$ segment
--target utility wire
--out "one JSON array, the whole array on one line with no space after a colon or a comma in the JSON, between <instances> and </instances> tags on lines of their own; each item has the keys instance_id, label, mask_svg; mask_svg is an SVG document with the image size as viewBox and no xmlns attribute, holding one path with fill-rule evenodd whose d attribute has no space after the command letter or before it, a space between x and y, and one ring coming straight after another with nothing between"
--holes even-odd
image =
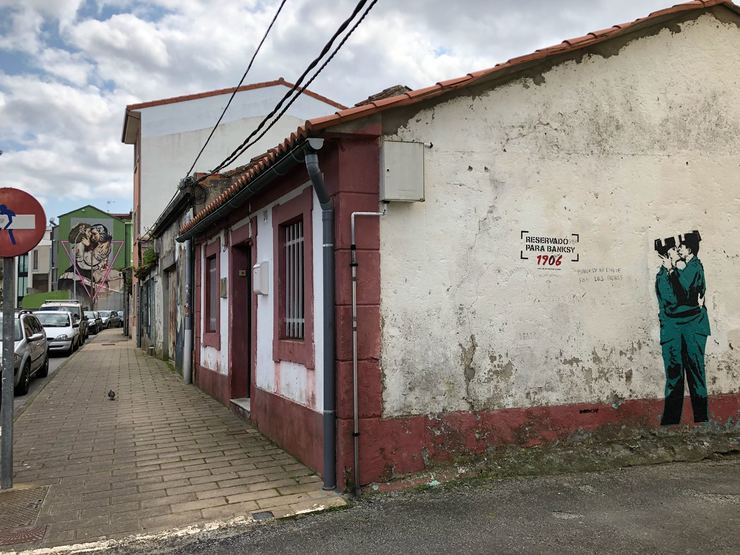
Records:
<instances>
[{"instance_id":1,"label":"utility wire","mask_svg":"<svg viewBox=\"0 0 740 555\"><path fill-rule=\"evenodd\" d=\"M249 148L255 144L274 126L290 107L331 61L356 29L362 22L377 2L379 0L373 0L366 10L344 37L331 54L324 62L312 77L298 91L276 117L260 134L247 144L239 148L239 152L232 158L232 161L239 157Z\"/></svg>"},{"instance_id":2,"label":"utility wire","mask_svg":"<svg viewBox=\"0 0 740 555\"><path fill-rule=\"evenodd\" d=\"M233 100L239 88L243 83L253 64L255 59L284 6L287 0L282 0L275 14L251 58L247 67L238 84L232 93L227 103L205 142L192 164L187 173L186 178L190 176L197 162L204 151Z\"/></svg>"},{"instance_id":3,"label":"utility wire","mask_svg":"<svg viewBox=\"0 0 740 555\"><path fill-rule=\"evenodd\" d=\"M334 42L350 24L367 3L367 0L360 0L349 17L342 23L334 34L325 45L319 54L309 65L293 86L283 97L272 110L260 123L254 131L223 161L207 174L198 179L199 182L216 173L232 162L242 154L251 145L250 141L280 109L287 100L298 90L306 76L321 60L331 48ZM297 93L296 98L304 90L306 85ZM372 6L378 1L374 0ZM323 64L321 69L327 65ZM277 120L270 125L272 126Z\"/></svg>"}]
</instances>

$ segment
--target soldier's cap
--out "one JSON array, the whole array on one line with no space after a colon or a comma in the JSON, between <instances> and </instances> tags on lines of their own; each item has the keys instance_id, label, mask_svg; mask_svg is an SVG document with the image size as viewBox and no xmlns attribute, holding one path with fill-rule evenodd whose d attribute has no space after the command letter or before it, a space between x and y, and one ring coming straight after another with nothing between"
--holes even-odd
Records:
<instances>
[{"instance_id":1,"label":"soldier's cap","mask_svg":"<svg viewBox=\"0 0 740 555\"><path fill-rule=\"evenodd\" d=\"M669 237L662 239L656 239L654 243L654 247L657 252L663 257L671 248L675 248L678 244L676 238L677 237Z\"/></svg>"}]
</instances>

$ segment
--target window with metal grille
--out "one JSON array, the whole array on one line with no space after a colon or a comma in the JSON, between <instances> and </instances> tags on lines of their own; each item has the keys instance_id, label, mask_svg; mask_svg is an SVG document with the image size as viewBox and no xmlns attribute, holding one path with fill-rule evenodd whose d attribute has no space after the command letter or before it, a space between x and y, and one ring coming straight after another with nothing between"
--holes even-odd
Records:
<instances>
[{"instance_id":1,"label":"window with metal grille","mask_svg":"<svg viewBox=\"0 0 740 555\"><path fill-rule=\"evenodd\" d=\"M302 219L280 227L283 235L284 279L283 284L285 289L282 293L284 297L283 337L290 339L303 339L305 328L304 305L304 240L303 223Z\"/></svg>"}]
</instances>

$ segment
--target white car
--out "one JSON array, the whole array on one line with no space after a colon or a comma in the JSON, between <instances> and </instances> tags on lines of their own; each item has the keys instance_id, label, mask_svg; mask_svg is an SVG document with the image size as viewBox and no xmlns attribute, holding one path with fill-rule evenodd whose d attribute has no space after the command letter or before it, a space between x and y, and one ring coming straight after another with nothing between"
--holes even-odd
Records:
<instances>
[{"instance_id":1,"label":"white car","mask_svg":"<svg viewBox=\"0 0 740 555\"><path fill-rule=\"evenodd\" d=\"M49 310L34 312L46 333L49 352L62 352L69 355L81 345L81 341L79 329L79 323L75 322L71 313L65 310L53 311Z\"/></svg>"},{"instance_id":2,"label":"white car","mask_svg":"<svg viewBox=\"0 0 740 555\"><path fill-rule=\"evenodd\" d=\"M83 318L84 314L83 308L79 300L70 299L70 300L45 301L37 311L52 311L65 310L71 312L73 316L73 321L79 324L78 334L79 345L82 345L88 337L87 325L88 321Z\"/></svg>"}]
</instances>

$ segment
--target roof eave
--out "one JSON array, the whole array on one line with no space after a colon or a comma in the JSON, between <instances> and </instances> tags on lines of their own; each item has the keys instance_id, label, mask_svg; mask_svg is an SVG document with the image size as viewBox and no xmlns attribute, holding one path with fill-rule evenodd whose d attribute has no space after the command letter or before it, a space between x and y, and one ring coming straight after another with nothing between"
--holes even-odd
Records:
<instances>
[{"instance_id":1,"label":"roof eave","mask_svg":"<svg viewBox=\"0 0 740 555\"><path fill-rule=\"evenodd\" d=\"M141 117L140 112L133 111L127 106L124 116L121 141L125 144L135 144L137 140Z\"/></svg>"},{"instance_id":2,"label":"roof eave","mask_svg":"<svg viewBox=\"0 0 740 555\"><path fill-rule=\"evenodd\" d=\"M152 226L148 231L149 235L153 238L160 237L164 232L168 228L190 207L191 195L183 190L178 190L177 194L170 202Z\"/></svg>"},{"instance_id":3,"label":"roof eave","mask_svg":"<svg viewBox=\"0 0 740 555\"><path fill-rule=\"evenodd\" d=\"M293 148L286 152L261 172L250 180L248 184L234 193L230 198L226 198L207 215L190 228L180 234L177 238L177 242L183 242L202 234L210 225L228 215L243 205L248 200L265 188L277 178L285 174L297 165L303 162L303 157L299 158L309 146L308 139L303 139ZM228 191L222 194L228 195Z\"/></svg>"}]
</instances>

